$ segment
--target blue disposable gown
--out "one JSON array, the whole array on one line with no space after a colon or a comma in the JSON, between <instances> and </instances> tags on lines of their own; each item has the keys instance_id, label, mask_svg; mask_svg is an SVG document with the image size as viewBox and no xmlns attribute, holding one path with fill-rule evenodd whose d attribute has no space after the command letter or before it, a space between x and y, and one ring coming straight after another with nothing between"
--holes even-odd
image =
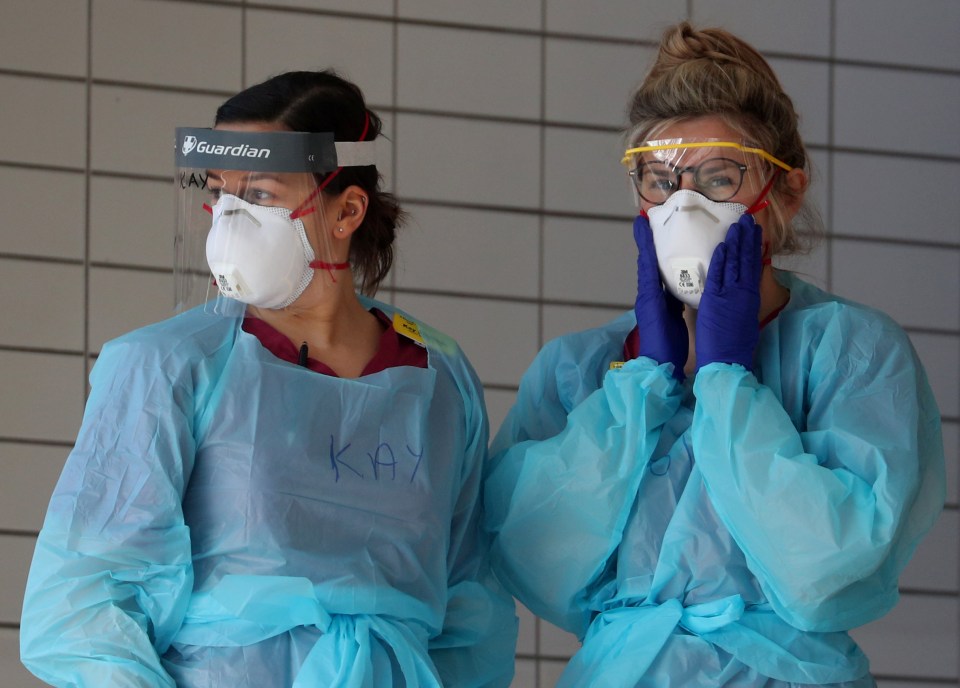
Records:
<instances>
[{"instance_id":1,"label":"blue disposable gown","mask_svg":"<svg viewBox=\"0 0 960 688\"><path fill-rule=\"evenodd\" d=\"M480 486L488 433L480 382L455 342L421 324L429 368L396 367L353 380L325 376L277 359L241 328L241 317L216 317L197 309L106 344L91 375L92 389L79 436L54 493L37 545L27 585L21 628L21 659L38 677L57 686L360 687L508 686L512 675L516 625L512 600L490 575L487 538L480 529Z\"/></svg>"},{"instance_id":2,"label":"blue disposable gown","mask_svg":"<svg viewBox=\"0 0 960 688\"><path fill-rule=\"evenodd\" d=\"M603 327L562 337L546 345L524 377L514 406L493 443L486 496L494 566L509 589L536 614L577 635L584 643L565 671L560 686L694 686L873 685L867 660L845 631L883 616L898 601L897 579L923 535L935 521L944 501L944 462L938 410L923 370L904 332L884 314L838 299L784 272L777 276L792 292L787 307L762 330L752 373L737 365L714 363L702 368L691 383L681 384L671 375L672 367L641 357L613 370L636 319L631 312Z\"/></svg>"}]
</instances>

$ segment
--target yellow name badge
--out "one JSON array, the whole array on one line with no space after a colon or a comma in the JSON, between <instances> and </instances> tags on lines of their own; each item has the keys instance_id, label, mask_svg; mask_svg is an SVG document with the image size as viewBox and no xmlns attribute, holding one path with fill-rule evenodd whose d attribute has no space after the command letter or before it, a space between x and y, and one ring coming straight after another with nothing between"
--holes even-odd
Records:
<instances>
[{"instance_id":1,"label":"yellow name badge","mask_svg":"<svg viewBox=\"0 0 960 688\"><path fill-rule=\"evenodd\" d=\"M405 317L399 313L394 313L393 320L393 327L398 333L416 342L421 346L426 346L418 325L414 322Z\"/></svg>"},{"instance_id":2,"label":"yellow name badge","mask_svg":"<svg viewBox=\"0 0 960 688\"><path fill-rule=\"evenodd\" d=\"M624 367L625 363L624 361L614 361L610 363L609 369L612 370L618 370Z\"/></svg>"}]
</instances>

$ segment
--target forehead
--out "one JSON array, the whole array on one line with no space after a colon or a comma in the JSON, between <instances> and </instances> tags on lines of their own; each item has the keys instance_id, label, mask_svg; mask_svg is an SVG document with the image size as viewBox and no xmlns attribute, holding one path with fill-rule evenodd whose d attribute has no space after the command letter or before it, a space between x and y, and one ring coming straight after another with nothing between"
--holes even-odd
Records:
<instances>
[{"instance_id":1,"label":"forehead","mask_svg":"<svg viewBox=\"0 0 960 688\"><path fill-rule=\"evenodd\" d=\"M709 115L672 123L662 129L656 130L656 136L650 138L663 139L685 138L690 139L713 139L738 142L743 139L743 134L729 125L724 119L717 115Z\"/></svg>"},{"instance_id":2,"label":"forehead","mask_svg":"<svg viewBox=\"0 0 960 688\"><path fill-rule=\"evenodd\" d=\"M672 142L682 143L705 142L709 140L742 143L743 134L732 127L720 116L710 115L672 123L662 128L654 128L649 137L658 142ZM699 161L714 157L722 157L742 161L743 153L735 148L725 147L691 147L673 149L669 148L645 152L641 156L643 160L651 161L658 160L676 166L695 164Z\"/></svg>"}]
</instances>

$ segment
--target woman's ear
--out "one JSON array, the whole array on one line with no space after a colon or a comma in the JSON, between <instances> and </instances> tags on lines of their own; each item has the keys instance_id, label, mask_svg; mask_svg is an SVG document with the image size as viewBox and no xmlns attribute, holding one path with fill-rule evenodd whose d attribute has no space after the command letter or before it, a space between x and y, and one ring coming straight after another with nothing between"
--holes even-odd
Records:
<instances>
[{"instance_id":1,"label":"woman's ear","mask_svg":"<svg viewBox=\"0 0 960 688\"><path fill-rule=\"evenodd\" d=\"M368 195L360 186L352 185L344 189L336 198L337 218L335 233L336 238L347 238L362 224L367 209L368 201Z\"/></svg>"},{"instance_id":2,"label":"woman's ear","mask_svg":"<svg viewBox=\"0 0 960 688\"><path fill-rule=\"evenodd\" d=\"M793 217L799 210L803 202L809 183L809 178L805 170L799 168L795 168L787 172L785 181L788 191L784 196L782 200L785 211L789 219Z\"/></svg>"}]
</instances>

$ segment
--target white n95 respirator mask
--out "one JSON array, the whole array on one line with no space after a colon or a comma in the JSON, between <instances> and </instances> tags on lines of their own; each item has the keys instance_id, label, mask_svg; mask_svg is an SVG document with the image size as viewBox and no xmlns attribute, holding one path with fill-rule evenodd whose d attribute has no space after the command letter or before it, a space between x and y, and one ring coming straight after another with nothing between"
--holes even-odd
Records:
<instances>
[{"instance_id":1,"label":"white n95 respirator mask","mask_svg":"<svg viewBox=\"0 0 960 688\"><path fill-rule=\"evenodd\" d=\"M213 222L206 241L206 255L208 264L220 291L223 295L257 307L276 309L288 306L300 296L312 280L314 272L310 265L315 256L301 219L291 220L291 209L253 205L233 195L222 195L213 208Z\"/></svg>"},{"instance_id":2,"label":"white n95 respirator mask","mask_svg":"<svg viewBox=\"0 0 960 688\"><path fill-rule=\"evenodd\" d=\"M748 210L744 204L712 201L701 194L686 188L671 194L664 203L650 208L647 213L652 231L661 276L666 289L682 302L694 308L698 308L714 249L725 239L728 229Z\"/></svg>"}]
</instances>

